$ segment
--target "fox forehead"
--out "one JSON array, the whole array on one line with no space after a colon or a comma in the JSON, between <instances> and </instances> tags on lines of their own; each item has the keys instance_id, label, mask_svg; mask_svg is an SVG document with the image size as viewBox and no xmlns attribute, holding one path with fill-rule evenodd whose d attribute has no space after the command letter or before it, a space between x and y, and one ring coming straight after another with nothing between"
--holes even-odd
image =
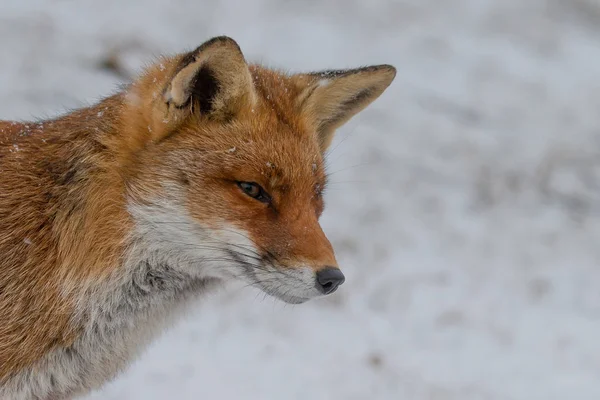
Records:
<instances>
[{"instance_id":1,"label":"fox forehead","mask_svg":"<svg viewBox=\"0 0 600 400\"><path fill-rule=\"evenodd\" d=\"M326 185L324 158L319 146L317 135L308 122L304 121L296 103L297 90L289 81L286 75L254 66L253 75L259 98L249 113L242 114L229 121L209 123L205 120L192 118L178 135L182 141L176 146L183 146L184 151L196 152L201 164L203 173L216 178L232 179L240 181L254 181L272 189L284 192L297 192L322 188Z\"/></svg>"}]
</instances>

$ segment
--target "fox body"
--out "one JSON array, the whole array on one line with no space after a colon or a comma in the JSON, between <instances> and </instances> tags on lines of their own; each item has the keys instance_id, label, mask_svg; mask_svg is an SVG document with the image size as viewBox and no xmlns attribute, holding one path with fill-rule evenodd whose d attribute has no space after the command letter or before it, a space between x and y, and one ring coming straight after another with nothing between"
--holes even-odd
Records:
<instances>
[{"instance_id":1,"label":"fox body","mask_svg":"<svg viewBox=\"0 0 600 400\"><path fill-rule=\"evenodd\" d=\"M161 59L125 89L95 105L52 120L30 123L0 122L0 398L9 400L34 399L65 399L84 394L116 376L186 306L215 286L230 279L241 279L286 302L299 303L334 291L343 281L333 251L317 220L323 209L322 191L327 183L323 157L337 128L378 97L393 80L395 68L385 65L348 70L287 74L247 63L237 44L230 38L218 36L191 52Z\"/></svg>"}]
</instances>

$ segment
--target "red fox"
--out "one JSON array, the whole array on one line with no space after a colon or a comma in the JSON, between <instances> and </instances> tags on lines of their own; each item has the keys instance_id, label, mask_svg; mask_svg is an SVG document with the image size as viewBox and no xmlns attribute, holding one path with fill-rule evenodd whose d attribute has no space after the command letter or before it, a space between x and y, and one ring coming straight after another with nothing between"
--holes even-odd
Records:
<instances>
[{"instance_id":1,"label":"red fox","mask_svg":"<svg viewBox=\"0 0 600 400\"><path fill-rule=\"evenodd\" d=\"M381 95L395 77L396 69L388 65L310 73L288 74L247 63L237 43L229 37L215 37L188 53L161 59L120 92L96 104L48 121L25 123L0 121L0 399L66 399L82 395L106 383L122 371L159 332L169 325L183 307L226 280L240 279L287 303L299 303L334 292L344 281L331 245L319 224L327 175L323 159L336 129Z\"/></svg>"}]
</instances>

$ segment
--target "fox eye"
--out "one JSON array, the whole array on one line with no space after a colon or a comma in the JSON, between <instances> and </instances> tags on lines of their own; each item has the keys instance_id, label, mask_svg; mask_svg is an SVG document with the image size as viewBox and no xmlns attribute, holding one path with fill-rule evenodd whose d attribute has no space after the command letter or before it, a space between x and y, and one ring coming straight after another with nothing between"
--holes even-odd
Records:
<instances>
[{"instance_id":1,"label":"fox eye","mask_svg":"<svg viewBox=\"0 0 600 400\"><path fill-rule=\"evenodd\" d=\"M270 195L258 184L253 182L238 182L237 184L244 193L249 196L264 203L270 203L271 199Z\"/></svg>"}]
</instances>

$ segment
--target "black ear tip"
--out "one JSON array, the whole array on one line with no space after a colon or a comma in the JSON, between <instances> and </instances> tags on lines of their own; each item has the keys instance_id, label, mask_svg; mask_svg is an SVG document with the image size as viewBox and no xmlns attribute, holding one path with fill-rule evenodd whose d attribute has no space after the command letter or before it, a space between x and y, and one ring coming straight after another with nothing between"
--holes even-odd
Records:
<instances>
[{"instance_id":1,"label":"black ear tip","mask_svg":"<svg viewBox=\"0 0 600 400\"><path fill-rule=\"evenodd\" d=\"M228 36L224 35L220 35L212 38L207 41L207 43L216 42L226 42L235 43L237 44L235 40L232 38Z\"/></svg>"},{"instance_id":2,"label":"black ear tip","mask_svg":"<svg viewBox=\"0 0 600 400\"><path fill-rule=\"evenodd\" d=\"M396 68L394 66L387 64L383 64L379 65L375 65L367 68L369 71L374 73L382 77L386 83L386 86L390 84L395 79L397 72Z\"/></svg>"},{"instance_id":3,"label":"black ear tip","mask_svg":"<svg viewBox=\"0 0 600 400\"><path fill-rule=\"evenodd\" d=\"M397 71L395 67L389 64L383 64L379 65L375 65L367 68L368 71L377 72L383 72L388 74L393 77L392 78L396 76Z\"/></svg>"},{"instance_id":4,"label":"black ear tip","mask_svg":"<svg viewBox=\"0 0 600 400\"><path fill-rule=\"evenodd\" d=\"M387 70L395 75L397 71L397 69L393 66L388 64L384 64L380 66L382 67L380 68Z\"/></svg>"},{"instance_id":5,"label":"black ear tip","mask_svg":"<svg viewBox=\"0 0 600 400\"><path fill-rule=\"evenodd\" d=\"M235 47L241 54L241 49L236 41L230 37L222 35L224 36L220 36L214 37L205 42L198 47L195 51L197 53L215 45L229 45Z\"/></svg>"}]
</instances>

